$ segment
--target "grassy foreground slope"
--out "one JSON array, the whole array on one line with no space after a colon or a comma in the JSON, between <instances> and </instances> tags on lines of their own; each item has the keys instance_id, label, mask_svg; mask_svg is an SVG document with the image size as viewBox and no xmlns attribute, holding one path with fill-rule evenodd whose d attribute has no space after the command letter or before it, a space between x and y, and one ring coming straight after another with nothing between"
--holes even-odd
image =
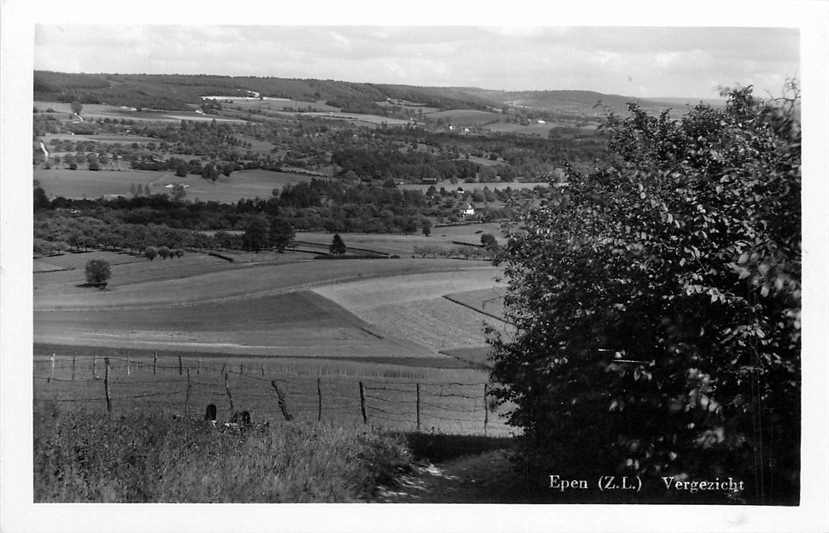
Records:
<instances>
[{"instance_id":1,"label":"grassy foreground slope","mask_svg":"<svg viewBox=\"0 0 829 533\"><path fill-rule=\"evenodd\" d=\"M222 431L200 421L156 415L133 414L113 420L94 412L60 411L54 407L35 411L34 427L34 502L350 502L372 500L379 484L393 483L395 475L409 467L411 457L401 440L360 426L340 427L318 423L275 423L245 431Z\"/></svg>"}]
</instances>

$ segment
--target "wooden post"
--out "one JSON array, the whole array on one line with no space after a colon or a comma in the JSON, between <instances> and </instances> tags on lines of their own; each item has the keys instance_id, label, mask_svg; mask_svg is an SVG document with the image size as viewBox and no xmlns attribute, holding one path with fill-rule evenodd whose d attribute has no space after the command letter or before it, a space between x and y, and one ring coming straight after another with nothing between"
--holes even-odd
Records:
<instances>
[{"instance_id":1,"label":"wooden post","mask_svg":"<svg viewBox=\"0 0 829 533\"><path fill-rule=\"evenodd\" d=\"M50 360L50 374L47 383L50 383L54 377L55 361L55 354L54 351L51 355Z\"/></svg>"},{"instance_id":2,"label":"wooden post","mask_svg":"<svg viewBox=\"0 0 829 533\"><path fill-rule=\"evenodd\" d=\"M359 386L360 400L361 412L364 424L367 424L367 418L365 400L364 389L364 385L362 381L360 381Z\"/></svg>"},{"instance_id":3,"label":"wooden post","mask_svg":"<svg viewBox=\"0 0 829 533\"><path fill-rule=\"evenodd\" d=\"M226 363L223 363L222 369L221 370L221 374L225 374L226 367Z\"/></svg>"},{"instance_id":4,"label":"wooden post","mask_svg":"<svg viewBox=\"0 0 829 533\"><path fill-rule=\"evenodd\" d=\"M240 362L240 375L244 375L244 364Z\"/></svg>"},{"instance_id":5,"label":"wooden post","mask_svg":"<svg viewBox=\"0 0 829 533\"><path fill-rule=\"evenodd\" d=\"M286 398L282 391L279 388L275 380L271 380L271 384L275 391L278 399L278 404L283 416L286 421L290 421L294 418L289 412L287 405Z\"/></svg>"},{"instance_id":6,"label":"wooden post","mask_svg":"<svg viewBox=\"0 0 829 533\"><path fill-rule=\"evenodd\" d=\"M487 432L488 418L488 404L487 400L488 390L488 385L484 384L483 402L484 408L484 436Z\"/></svg>"},{"instance_id":7,"label":"wooden post","mask_svg":"<svg viewBox=\"0 0 829 533\"><path fill-rule=\"evenodd\" d=\"M264 371L264 367L261 363L260 366L260 375L263 376L265 375Z\"/></svg>"},{"instance_id":8,"label":"wooden post","mask_svg":"<svg viewBox=\"0 0 829 533\"><path fill-rule=\"evenodd\" d=\"M200 358L197 359L197 363L196 374L199 375L200 375L201 362Z\"/></svg>"},{"instance_id":9,"label":"wooden post","mask_svg":"<svg viewBox=\"0 0 829 533\"><path fill-rule=\"evenodd\" d=\"M233 411L234 409L232 397L230 389L228 383L228 375L226 372L224 375L224 383L226 394L228 398L230 406L230 410Z\"/></svg>"},{"instance_id":10,"label":"wooden post","mask_svg":"<svg viewBox=\"0 0 829 533\"><path fill-rule=\"evenodd\" d=\"M75 380L76 368L76 357L77 356L73 355L72 362L71 376L71 380L73 381Z\"/></svg>"},{"instance_id":11,"label":"wooden post","mask_svg":"<svg viewBox=\"0 0 829 533\"><path fill-rule=\"evenodd\" d=\"M321 384L321 380L319 376L317 379L318 411L318 416L317 420L321 422L322 412L322 401Z\"/></svg>"},{"instance_id":12,"label":"wooden post","mask_svg":"<svg viewBox=\"0 0 829 533\"><path fill-rule=\"evenodd\" d=\"M158 353L156 352L154 352L153 359L153 374L156 375L157 373L157 369Z\"/></svg>"},{"instance_id":13,"label":"wooden post","mask_svg":"<svg viewBox=\"0 0 829 533\"><path fill-rule=\"evenodd\" d=\"M179 375L182 375L183 373L182 357L181 354L178 354L178 367Z\"/></svg>"},{"instance_id":14,"label":"wooden post","mask_svg":"<svg viewBox=\"0 0 829 533\"><path fill-rule=\"evenodd\" d=\"M189 408L191 389L190 373L190 369L188 368L186 373L187 381L186 393L185 404L185 417L189 418Z\"/></svg>"},{"instance_id":15,"label":"wooden post","mask_svg":"<svg viewBox=\"0 0 829 533\"><path fill-rule=\"evenodd\" d=\"M107 411L109 413L111 413L111 402L109 382L109 371L110 367L109 358L105 356L105 391Z\"/></svg>"},{"instance_id":16,"label":"wooden post","mask_svg":"<svg viewBox=\"0 0 829 533\"><path fill-rule=\"evenodd\" d=\"M131 374L131 361L129 355L127 355L127 376L130 376Z\"/></svg>"},{"instance_id":17,"label":"wooden post","mask_svg":"<svg viewBox=\"0 0 829 533\"><path fill-rule=\"evenodd\" d=\"M419 432L421 428L421 415L420 392L420 385L418 382L416 385L416 430Z\"/></svg>"},{"instance_id":18,"label":"wooden post","mask_svg":"<svg viewBox=\"0 0 829 533\"><path fill-rule=\"evenodd\" d=\"M93 355L92 362L92 369L93 379L95 380L99 379L97 375L97 369L96 367L97 359L96 355Z\"/></svg>"}]
</instances>

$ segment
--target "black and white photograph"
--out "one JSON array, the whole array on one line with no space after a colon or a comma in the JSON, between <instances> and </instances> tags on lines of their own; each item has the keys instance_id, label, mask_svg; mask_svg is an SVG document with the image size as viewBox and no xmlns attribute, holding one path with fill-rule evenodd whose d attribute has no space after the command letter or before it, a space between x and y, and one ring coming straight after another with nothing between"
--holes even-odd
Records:
<instances>
[{"instance_id":1,"label":"black and white photograph","mask_svg":"<svg viewBox=\"0 0 829 533\"><path fill-rule=\"evenodd\" d=\"M22 94L26 123L3 116L4 137L14 135L19 174L3 173L4 232L12 202L20 213L13 255L3 233L3 374L17 380L13 411L25 411L23 483L27 513L99 509L94 530L115 530L164 504L213 504L174 507L179 516L251 509L270 520L331 510L384 514L384 530L416 530L392 517L445 512L454 519L430 531L468 530L463 517L495 511L555 514L568 509L622 510L719 510L718 530L764 530L789 524L807 532L828 526L826 510L804 518L825 495L826 450L814 456L806 447L825 443L825 338L826 299L814 283L827 269L804 266L803 248L825 259L826 220L810 222L826 199L803 182L826 178L804 170L803 155L825 149L803 143L807 126L826 132L827 115L810 111L811 70L804 56L810 29L787 19L760 24L567 23L526 13L519 24L408 19L288 22L248 14L249 20L35 19L27 30L26 78L2 89ZM240 531L241 524L224 517L193 531ZM271 522L261 530L300 531L310 524ZM352 518L324 530L375 530ZM107 510L125 509L120 522L101 523ZM186 530L152 518L147 530ZM509 514L513 529L530 530L517 514ZM4 410L3 433L15 433ZM27 520L7 518L13 532ZM244 7L206 4L221 11Z\"/></svg>"}]
</instances>

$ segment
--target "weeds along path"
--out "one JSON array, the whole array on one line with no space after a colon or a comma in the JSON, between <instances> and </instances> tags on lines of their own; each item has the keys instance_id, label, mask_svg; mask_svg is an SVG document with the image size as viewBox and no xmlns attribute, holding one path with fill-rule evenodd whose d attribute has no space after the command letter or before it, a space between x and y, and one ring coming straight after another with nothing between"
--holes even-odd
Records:
<instances>
[{"instance_id":1,"label":"weeds along path","mask_svg":"<svg viewBox=\"0 0 829 533\"><path fill-rule=\"evenodd\" d=\"M434 463L428 460L415 462L413 471L399 476L395 487L380 487L376 501L387 503L491 503L517 501L522 501L522 482L513 470L507 450L499 449Z\"/></svg>"}]
</instances>

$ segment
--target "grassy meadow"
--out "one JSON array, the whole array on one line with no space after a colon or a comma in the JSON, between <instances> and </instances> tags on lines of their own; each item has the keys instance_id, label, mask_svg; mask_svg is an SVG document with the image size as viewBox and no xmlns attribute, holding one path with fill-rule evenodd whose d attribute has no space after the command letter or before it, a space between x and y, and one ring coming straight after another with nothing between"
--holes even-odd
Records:
<instances>
[{"instance_id":1,"label":"grassy meadow","mask_svg":"<svg viewBox=\"0 0 829 533\"><path fill-rule=\"evenodd\" d=\"M401 438L356 426L348 427L313 422L260 424L246 431L223 431L195 419L136 412L110 419L95 411L79 410L65 411L52 402L37 409L34 424L34 502L186 502L190 503L237 502L341 502L372 501L379 485L393 483L396 475L410 468L411 456Z\"/></svg>"},{"instance_id":2,"label":"grassy meadow","mask_svg":"<svg viewBox=\"0 0 829 533\"><path fill-rule=\"evenodd\" d=\"M199 175L176 176L173 171L156 171L128 169L91 171L54 167L50 169L36 168L33 176L50 197L61 197L79 199L118 196L130 197L130 186L135 185L148 185L153 195L169 192L168 185L180 184L186 187L186 198L191 200L214 201L224 203L234 203L243 198L270 198L273 190L292 184L308 181L312 178L308 175L256 169L234 171L229 177L222 175L214 182L206 180ZM125 168L127 163L121 163Z\"/></svg>"}]
</instances>

